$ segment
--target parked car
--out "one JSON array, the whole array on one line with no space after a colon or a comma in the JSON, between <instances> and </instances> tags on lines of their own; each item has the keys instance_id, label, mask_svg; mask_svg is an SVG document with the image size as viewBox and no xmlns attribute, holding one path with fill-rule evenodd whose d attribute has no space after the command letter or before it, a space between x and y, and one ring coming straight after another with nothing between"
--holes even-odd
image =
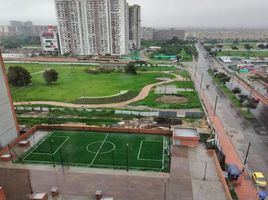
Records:
<instances>
[{"instance_id":1,"label":"parked car","mask_svg":"<svg viewBox=\"0 0 268 200\"><path fill-rule=\"evenodd\" d=\"M262 187L265 187L267 184L266 180L263 174L264 173L258 172L253 172L252 177L252 178L255 183L256 184Z\"/></svg>"}]
</instances>

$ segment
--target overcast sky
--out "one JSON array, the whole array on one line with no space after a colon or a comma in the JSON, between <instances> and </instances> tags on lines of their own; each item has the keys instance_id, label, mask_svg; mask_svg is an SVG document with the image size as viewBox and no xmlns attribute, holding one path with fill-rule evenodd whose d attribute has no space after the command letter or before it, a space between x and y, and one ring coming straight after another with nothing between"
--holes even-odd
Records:
<instances>
[{"instance_id":1,"label":"overcast sky","mask_svg":"<svg viewBox=\"0 0 268 200\"><path fill-rule=\"evenodd\" d=\"M268 0L127 0L131 4L135 3L141 5L142 13L142 25L150 27L239 27L237 28L246 27L268 27ZM30 20L34 22L34 24L56 24L54 0L0 0L0 24L8 24L9 20Z\"/></svg>"}]
</instances>

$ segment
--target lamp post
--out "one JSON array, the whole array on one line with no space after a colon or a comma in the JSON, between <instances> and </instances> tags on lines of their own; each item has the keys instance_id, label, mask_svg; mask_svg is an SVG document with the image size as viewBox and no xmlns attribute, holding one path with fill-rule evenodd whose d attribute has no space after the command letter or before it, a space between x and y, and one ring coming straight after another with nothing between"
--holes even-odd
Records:
<instances>
[{"instance_id":1,"label":"lamp post","mask_svg":"<svg viewBox=\"0 0 268 200\"><path fill-rule=\"evenodd\" d=\"M201 76L200 89L202 89L203 77L203 72Z\"/></svg>"},{"instance_id":2,"label":"lamp post","mask_svg":"<svg viewBox=\"0 0 268 200\"><path fill-rule=\"evenodd\" d=\"M205 166L204 173L203 181L207 180L206 179L207 166L207 162L205 162Z\"/></svg>"},{"instance_id":3,"label":"lamp post","mask_svg":"<svg viewBox=\"0 0 268 200\"><path fill-rule=\"evenodd\" d=\"M164 183L164 193L163 200L166 200L166 194L167 184L167 180L165 178Z\"/></svg>"},{"instance_id":4,"label":"lamp post","mask_svg":"<svg viewBox=\"0 0 268 200\"><path fill-rule=\"evenodd\" d=\"M126 166L126 171L128 171L128 163L129 165L128 160L129 146L129 144L126 144L126 152L127 150L126 155L126 163L127 161Z\"/></svg>"},{"instance_id":5,"label":"lamp post","mask_svg":"<svg viewBox=\"0 0 268 200\"><path fill-rule=\"evenodd\" d=\"M212 124L214 122L214 118L216 114L217 104L218 100L218 96L217 94L215 101L214 110L213 115Z\"/></svg>"},{"instance_id":6,"label":"lamp post","mask_svg":"<svg viewBox=\"0 0 268 200\"><path fill-rule=\"evenodd\" d=\"M251 142L249 142L246 154L244 161L243 165L244 164L242 171L243 172L244 172L246 163L247 163L248 155L251 145Z\"/></svg>"}]
</instances>

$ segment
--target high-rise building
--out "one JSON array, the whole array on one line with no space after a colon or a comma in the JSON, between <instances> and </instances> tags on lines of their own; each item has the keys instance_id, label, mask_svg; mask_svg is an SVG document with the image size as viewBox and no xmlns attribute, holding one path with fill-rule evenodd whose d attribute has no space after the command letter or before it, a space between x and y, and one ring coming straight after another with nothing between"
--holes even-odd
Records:
<instances>
[{"instance_id":1,"label":"high-rise building","mask_svg":"<svg viewBox=\"0 0 268 200\"><path fill-rule=\"evenodd\" d=\"M19 131L18 122L17 124L16 116L13 105L7 79L4 65L1 52L0 53L0 149L3 147L7 146L10 142L16 138Z\"/></svg>"},{"instance_id":2,"label":"high-rise building","mask_svg":"<svg viewBox=\"0 0 268 200\"><path fill-rule=\"evenodd\" d=\"M126 0L55 0L60 41L61 53L64 54L70 53L80 55L90 55L105 54L120 55L128 53L128 28L127 5Z\"/></svg>"},{"instance_id":3,"label":"high-rise building","mask_svg":"<svg viewBox=\"0 0 268 200\"><path fill-rule=\"evenodd\" d=\"M47 31L47 27L49 26L41 25L32 25L34 24L30 21L23 22L19 21L16 21L12 20L11 22L10 20L10 25L6 25L0 26L0 36L39 36L42 32Z\"/></svg>"},{"instance_id":4,"label":"high-rise building","mask_svg":"<svg viewBox=\"0 0 268 200\"><path fill-rule=\"evenodd\" d=\"M131 5L133 6L129 6L129 41L130 49L132 50L136 49L140 49L141 45L141 25L140 27L141 21L141 17L140 6L138 5Z\"/></svg>"}]
</instances>

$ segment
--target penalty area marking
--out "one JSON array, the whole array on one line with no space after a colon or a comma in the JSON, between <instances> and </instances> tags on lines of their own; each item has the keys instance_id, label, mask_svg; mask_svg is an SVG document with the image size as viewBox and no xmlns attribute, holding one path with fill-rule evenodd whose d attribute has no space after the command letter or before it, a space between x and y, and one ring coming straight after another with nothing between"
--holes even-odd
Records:
<instances>
[{"instance_id":1,"label":"penalty area marking","mask_svg":"<svg viewBox=\"0 0 268 200\"><path fill-rule=\"evenodd\" d=\"M146 159L140 158L140 154L142 149L143 143L144 142L156 142L160 143L163 141L149 140L142 140L140 143L139 151L137 156L137 160L152 161L158 161L159 162L164 160L160 159L162 160L156 159Z\"/></svg>"}]
</instances>

